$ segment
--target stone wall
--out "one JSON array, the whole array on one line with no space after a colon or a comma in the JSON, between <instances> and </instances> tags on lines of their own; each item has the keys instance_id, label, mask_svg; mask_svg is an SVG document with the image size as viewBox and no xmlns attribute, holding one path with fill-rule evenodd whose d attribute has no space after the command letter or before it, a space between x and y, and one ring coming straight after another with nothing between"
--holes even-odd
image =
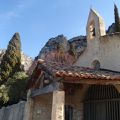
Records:
<instances>
[{"instance_id":1,"label":"stone wall","mask_svg":"<svg viewBox=\"0 0 120 120\"><path fill-rule=\"evenodd\" d=\"M51 93L47 94L46 94L38 96L33 99L33 116L32 120L51 120L52 106L52 100L53 94Z\"/></svg>"},{"instance_id":2,"label":"stone wall","mask_svg":"<svg viewBox=\"0 0 120 120\"><path fill-rule=\"evenodd\" d=\"M98 39L96 38L95 38L91 40L87 40L90 42L88 42L89 44L88 43L87 47L83 53L82 55L81 53L81 55L78 59L74 65L76 66L91 67L92 67L92 62L95 60L99 60L100 52L100 46L99 48L100 44L100 43Z\"/></svg>"},{"instance_id":3,"label":"stone wall","mask_svg":"<svg viewBox=\"0 0 120 120\"><path fill-rule=\"evenodd\" d=\"M120 71L120 61L119 63L120 57L120 33L117 33L113 34L102 36L98 39L94 39L89 42L89 45L84 52L79 58L75 64L75 65L80 66L88 67L92 67L92 63L96 60L100 62L100 67L104 69L109 69L115 71Z\"/></svg>"},{"instance_id":4,"label":"stone wall","mask_svg":"<svg viewBox=\"0 0 120 120\"><path fill-rule=\"evenodd\" d=\"M108 69L116 71L120 71L120 34L118 33L115 34L107 35L100 38L100 54L99 52L100 56L99 61L100 61L101 67L102 68Z\"/></svg>"},{"instance_id":5,"label":"stone wall","mask_svg":"<svg viewBox=\"0 0 120 120\"><path fill-rule=\"evenodd\" d=\"M101 18L96 12L97 11L91 10L90 13L88 20L86 32L87 34L87 47L83 54L80 56L74 65L78 66L89 67L94 68L93 64L95 60L96 61L99 63L100 63L100 68L113 70L114 71L120 71L120 62L119 64L120 56L120 33L108 34L107 36L105 32L105 27L104 22ZM90 28L91 28L91 24L95 29L95 35L91 37L90 38L91 32L93 33ZM92 21L94 21L94 26L92 25L93 23Z\"/></svg>"},{"instance_id":6,"label":"stone wall","mask_svg":"<svg viewBox=\"0 0 120 120\"><path fill-rule=\"evenodd\" d=\"M73 120L84 120L84 103L83 102L85 98L86 92L87 91L89 86L87 85L83 85L82 87L76 90L74 94L70 95L66 95L65 102L66 105L69 105L73 107Z\"/></svg>"},{"instance_id":7,"label":"stone wall","mask_svg":"<svg viewBox=\"0 0 120 120\"><path fill-rule=\"evenodd\" d=\"M25 111L24 113L25 107L26 102L22 101L17 104L12 105L7 107L4 107L0 109L0 120L24 120L24 115Z\"/></svg>"}]
</instances>

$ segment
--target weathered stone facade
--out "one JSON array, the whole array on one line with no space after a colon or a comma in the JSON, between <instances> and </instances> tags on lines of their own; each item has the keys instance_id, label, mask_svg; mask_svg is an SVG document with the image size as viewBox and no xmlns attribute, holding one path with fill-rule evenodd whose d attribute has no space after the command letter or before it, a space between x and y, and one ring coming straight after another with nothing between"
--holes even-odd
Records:
<instances>
[{"instance_id":1,"label":"weathered stone facade","mask_svg":"<svg viewBox=\"0 0 120 120\"><path fill-rule=\"evenodd\" d=\"M83 120L84 116L84 104L83 102L85 98L85 96L89 86L87 85L83 85L83 86L79 88L72 94L65 93L65 97L63 97L63 92L61 97L61 92L62 91L56 91L52 93L49 93L37 96L33 98L32 99L33 103L32 108L33 106L32 111L33 111L32 114L32 120L54 120L52 119L59 120L64 120L65 115L64 117L65 112L64 110L65 105L71 105L69 106L73 107L73 120ZM56 96L56 92L58 92L60 92L60 93L58 93L58 96ZM56 97L57 98L54 98L54 94ZM63 109L62 111L62 107L63 105Z\"/></svg>"},{"instance_id":2,"label":"weathered stone facade","mask_svg":"<svg viewBox=\"0 0 120 120\"><path fill-rule=\"evenodd\" d=\"M84 120L84 102L83 102L85 98L86 93L89 86L87 85L83 85L82 87L76 90L74 94L70 95L66 95L65 100L65 105L69 105L73 107L73 120Z\"/></svg>"},{"instance_id":3,"label":"weathered stone facade","mask_svg":"<svg viewBox=\"0 0 120 120\"><path fill-rule=\"evenodd\" d=\"M45 94L34 98L33 101L33 117L32 115L33 119L31 120L51 120L52 108L52 93L48 93L50 94Z\"/></svg>"},{"instance_id":4,"label":"weathered stone facade","mask_svg":"<svg viewBox=\"0 0 120 120\"><path fill-rule=\"evenodd\" d=\"M103 19L96 12L91 10L90 15L88 20L87 29L87 47L83 53L76 62L75 65L80 66L88 67L92 68L94 67L93 64L94 61L98 61L100 64L100 68L105 69L107 69L115 71L120 71L120 63L119 65L120 53L119 55L120 50L119 45L120 47L120 33L108 34L107 36L105 32L105 27ZM91 32L90 32L89 28L91 24L91 21L95 21L95 27L94 25L96 35L91 38L90 37Z\"/></svg>"},{"instance_id":5,"label":"weathered stone facade","mask_svg":"<svg viewBox=\"0 0 120 120\"><path fill-rule=\"evenodd\" d=\"M0 120L26 120L24 119L25 115L25 108L26 102L24 101L22 101L17 104L12 105L7 107L2 107L0 110Z\"/></svg>"}]
</instances>

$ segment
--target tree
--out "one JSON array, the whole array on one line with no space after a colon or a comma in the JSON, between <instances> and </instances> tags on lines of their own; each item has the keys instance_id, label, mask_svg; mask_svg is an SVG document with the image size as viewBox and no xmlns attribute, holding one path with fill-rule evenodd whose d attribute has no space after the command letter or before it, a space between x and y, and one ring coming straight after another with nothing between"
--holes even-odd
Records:
<instances>
[{"instance_id":1,"label":"tree","mask_svg":"<svg viewBox=\"0 0 120 120\"><path fill-rule=\"evenodd\" d=\"M17 72L10 78L9 78L7 82L0 86L0 105L7 104L12 104L18 102L19 100L24 98L24 99L26 98L26 94L25 91L27 83L28 77L24 71L20 71L22 72Z\"/></svg>"},{"instance_id":2,"label":"tree","mask_svg":"<svg viewBox=\"0 0 120 120\"><path fill-rule=\"evenodd\" d=\"M6 88L8 88L8 93L7 91L8 96L9 100L8 98L9 102L17 102L21 99L25 98L26 96L25 97L26 93L25 92L28 78L28 74L27 76L26 73L23 71L19 72L17 72L12 76L13 77L9 79L5 84Z\"/></svg>"},{"instance_id":3,"label":"tree","mask_svg":"<svg viewBox=\"0 0 120 120\"><path fill-rule=\"evenodd\" d=\"M8 93L8 89L5 85L1 85L0 88L0 108L1 106L1 105L7 103L9 99Z\"/></svg>"},{"instance_id":4,"label":"tree","mask_svg":"<svg viewBox=\"0 0 120 120\"><path fill-rule=\"evenodd\" d=\"M115 32L120 32L120 21L118 9L115 3L114 6L114 11L115 23Z\"/></svg>"},{"instance_id":5,"label":"tree","mask_svg":"<svg viewBox=\"0 0 120 120\"><path fill-rule=\"evenodd\" d=\"M21 43L19 33L15 33L9 43L6 51L1 62L0 69L0 85L4 84L9 78L10 77L15 73L15 72L20 70L21 62Z\"/></svg>"}]
</instances>

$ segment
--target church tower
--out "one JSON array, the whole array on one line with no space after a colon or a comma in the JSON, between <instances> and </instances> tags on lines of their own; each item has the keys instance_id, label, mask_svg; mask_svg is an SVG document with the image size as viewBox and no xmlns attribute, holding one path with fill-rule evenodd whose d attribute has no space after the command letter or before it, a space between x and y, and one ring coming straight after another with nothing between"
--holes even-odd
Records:
<instances>
[{"instance_id":1,"label":"church tower","mask_svg":"<svg viewBox=\"0 0 120 120\"><path fill-rule=\"evenodd\" d=\"M94 60L92 61L97 60L99 61L100 55L99 57L100 45L100 37L106 35L106 33L104 21L103 19L95 10L91 9L90 10L90 11L87 24L86 28L87 44L87 49L91 54L93 59Z\"/></svg>"},{"instance_id":2,"label":"church tower","mask_svg":"<svg viewBox=\"0 0 120 120\"><path fill-rule=\"evenodd\" d=\"M95 10L91 9L90 10L88 20L86 28L87 45L87 47L84 52L79 58L77 62L74 64L77 65L85 67L88 67L96 69L99 69L101 66L101 61L100 46L101 42L100 44L101 40L100 42L101 35L102 36L106 35L106 33L104 21L103 19Z\"/></svg>"},{"instance_id":3,"label":"church tower","mask_svg":"<svg viewBox=\"0 0 120 120\"><path fill-rule=\"evenodd\" d=\"M100 36L106 35L106 33L104 21L103 19L95 10L91 9L90 10L89 16L86 29L87 41L89 44L89 41L96 39L99 39Z\"/></svg>"}]
</instances>

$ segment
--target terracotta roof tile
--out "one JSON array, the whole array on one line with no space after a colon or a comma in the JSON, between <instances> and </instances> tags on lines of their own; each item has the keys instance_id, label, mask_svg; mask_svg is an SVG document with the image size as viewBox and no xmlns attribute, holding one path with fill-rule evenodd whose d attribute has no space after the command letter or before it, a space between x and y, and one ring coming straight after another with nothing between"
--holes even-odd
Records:
<instances>
[{"instance_id":1,"label":"terracotta roof tile","mask_svg":"<svg viewBox=\"0 0 120 120\"><path fill-rule=\"evenodd\" d=\"M46 69L52 73L55 77L62 77L60 78L69 77L83 79L99 79L112 80L119 79L120 81L120 72L118 72L107 70L102 69L98 70L95 70L88 67L71 66L66 65L62 66L60 64L54 63L50 62L52 63L46 64L45 62L41 64L39 64L41 69L42 69L41 66L41 65L46 67Z\"/></svg>"}]
</instances>

